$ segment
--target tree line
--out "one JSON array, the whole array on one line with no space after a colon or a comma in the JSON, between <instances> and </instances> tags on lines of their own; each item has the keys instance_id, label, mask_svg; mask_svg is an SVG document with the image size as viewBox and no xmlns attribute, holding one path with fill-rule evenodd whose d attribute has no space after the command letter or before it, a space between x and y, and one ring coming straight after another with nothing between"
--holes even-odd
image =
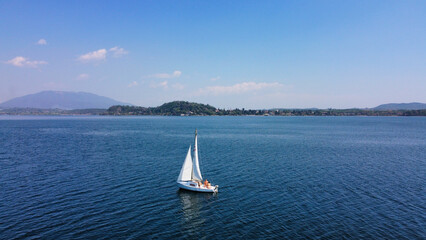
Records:
<instances>
[{"instance_id":1,"label":"tree line","mask_svg":"<svg viewBox=\"0 0 426 240\"><path fill-rule=\"evenodd\" d=\"M210 105L181 101L176 101L172 102L166 103L158 107L150 107L126 106L118 105L110 107L103 115L152 115L175 116L188 116L192 115L211 116L240 116L244 115L283 116L426 116L426 110L385 110L363 109L285 109L251 110L235 108L237 109L222 109L216 108Z\"/></svg>"}]
</instances>

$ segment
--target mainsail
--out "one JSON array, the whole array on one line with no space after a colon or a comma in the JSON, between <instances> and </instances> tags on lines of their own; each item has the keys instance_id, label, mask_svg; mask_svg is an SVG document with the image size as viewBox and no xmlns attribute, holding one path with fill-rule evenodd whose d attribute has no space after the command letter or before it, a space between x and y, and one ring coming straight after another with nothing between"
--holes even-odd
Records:
<instances>
[{"instance_id":1,"label":"mainsail","mask_svg":"<svg viewBox=\"0 0 426 240\"><path fill-rule=\"evenodd\" d=\"M192 164L191 153L191 146L190 146L184 162L183 164L178 178L177 181L188 181L192 180L193 162Z\"/></svg>"},{"instance_id":2,"label":"mainsail","mask_svg":"<svg viewBox=\"0 0 426 240\"><path fill-rule=\"evenodd\" d=\"M197 131L195 131L195 139L194 150L193 165L193 169L192 178L193 180L197 180L202 181L203 178L202 177L199 165L198 153L197 138Z\"/></svg>"}]
</instances>

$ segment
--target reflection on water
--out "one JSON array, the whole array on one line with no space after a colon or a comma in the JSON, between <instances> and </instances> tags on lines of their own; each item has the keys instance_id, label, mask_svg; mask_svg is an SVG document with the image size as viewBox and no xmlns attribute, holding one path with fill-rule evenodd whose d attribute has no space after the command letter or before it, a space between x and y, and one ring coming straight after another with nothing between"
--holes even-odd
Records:
<instances>
[{"instance_id":1,"label":"reflection on water","mask_svg":"<svg viewBox=\"0 0 426 240\"><path fill-rule=\"evenodd\" d=\"M182 227L187 236L185 237L200 237L202 232L203 226L205 225L206 219L204 216L210 201L217 199L217 194L202 193L198 193L180 189L177 193L180 199L182 210L182 217L181 221Z\"/></svg>"}]
</instances>

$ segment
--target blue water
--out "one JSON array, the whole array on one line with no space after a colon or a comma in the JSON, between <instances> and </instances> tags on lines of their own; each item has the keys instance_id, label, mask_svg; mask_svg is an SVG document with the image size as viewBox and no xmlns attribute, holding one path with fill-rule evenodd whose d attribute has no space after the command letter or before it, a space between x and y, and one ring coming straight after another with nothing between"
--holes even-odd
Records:
<instances>
[{"instance_id":1,"label":"blue water","mask_svg":"<svg viewBox=\"0 0 426 240\"><path fill-rule=\"evenodd\" d=\"M243 238L274 239L426 239L426 118L421 117L159 117L0 117L0 239L169 239L239 239ZM188 148L193 141L195 127L199 133L199 148L202 174L210 181L220 186L218 195L179 191L175 183Z\"/></svg>"}]
</instances>

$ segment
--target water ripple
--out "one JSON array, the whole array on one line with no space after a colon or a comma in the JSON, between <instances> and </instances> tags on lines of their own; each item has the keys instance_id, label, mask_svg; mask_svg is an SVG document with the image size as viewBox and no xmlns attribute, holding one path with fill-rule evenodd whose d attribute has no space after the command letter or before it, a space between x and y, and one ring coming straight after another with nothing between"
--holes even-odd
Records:
<instances>
[{"instance_id":1,"label":"water ripple","mask_svg":"<svg viewBox=\"0 0 426 240\"><path fill-rule=\"evenodd\" d=\"M422 118L261 118L249 117L201 118L148 117L134 118L35 118L0 121L0 239L239 239L243 238L258 239L425 239L426 213L425 173L426 165L426 120ZM220 185L218 194L199 194L177 189L175 182L188 146L193 140L193 131L196 126L199 130L199 149L203 175L213 183Z\"/></svg>"}]
</instances>

